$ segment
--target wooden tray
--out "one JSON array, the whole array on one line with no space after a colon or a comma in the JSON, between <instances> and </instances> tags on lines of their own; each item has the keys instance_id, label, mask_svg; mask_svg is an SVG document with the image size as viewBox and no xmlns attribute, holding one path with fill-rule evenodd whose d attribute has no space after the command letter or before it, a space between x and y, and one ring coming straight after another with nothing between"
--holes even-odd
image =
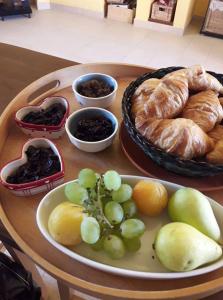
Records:
<instances>
[{"instance_id":1,"label":"wooden tray","mask_svg":"<svg viewBox=\"0 0 223 300\"><path fill-rule=\"evenodd\" d=\"M123 122L122 122L120 126L120 142L123 150L125 154L134 166L138 169L144 174L150 177L157 178L168 181L176 183L182 185L198 189L203 192L217 191L223 189L223 175L219 175L211 177L200 177L196 178L179 175L169 171L161 167L149 158L144 152L131 138L127 131Z\"/></svg>"},{"instance_id":2,"label":"wooden tray","mask_svg":"<svg viewBox=\"0 0 223 300\"><path fill-rule=\"evenodd\" d=\"M0 186L0 218L15 241L25 253L50 274L66 283L70 286L91 295L97 296L104 299L196 299L216 293L223 290L223 269L191 279L169 280L151 280L133 279L116 276L90 268L61 253L48 243L42 236L37 227L35 216L37 207L44 194L32 197L24 198L14 196L6 189ZM44 86L52 86L52 81L56 85L34 99L31 103L37 103L47 95L61 95L67 98L71 105L71 112L79 107L74 99L70 83L78 76L88 72L100 72L109 74L115 77L118 81L119 86L117 98L111 109L121 121L121 101L124 90L130 82L140 75L151 70L142 67L112 64L90 64L70 67L55 72L43 77L27 87L10 103L0 118L0 166L10 160L19 156L20 150L27 137L15 125L13 118L15 112L22 106L27 104L28 99L33 99L32 94L37 90L42 91ZM76 178L79 170L84 167L89 167L102 172L110 168L115 169L122 174L142 175L128 160L123 153L119 142L119 138L117 134L114 144L103 152L94 154L81 152L69 143L68 139L65 135L55 143L61 151L65 162L65 181ZM208 195L223 203L221 192L212 192Z\"/></svg>"}]
</instances>

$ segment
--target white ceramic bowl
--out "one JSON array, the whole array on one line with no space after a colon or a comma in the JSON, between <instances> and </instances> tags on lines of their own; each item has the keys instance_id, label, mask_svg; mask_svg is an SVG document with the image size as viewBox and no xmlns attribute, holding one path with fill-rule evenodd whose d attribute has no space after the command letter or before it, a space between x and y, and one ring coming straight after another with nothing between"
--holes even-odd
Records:
<instances>
[{"instance_id":1,"label":"white ceramic bowl","mask_svg":"<svg viewBox=\"0 0 223 300\"><path fill-rule=\"evenodd\" d=\"M125 257L115 260L109 258L107 254L102 251L95 251L85 243L82 243L76 246L68 248L56 242L49 233L48 228L48 221L50 214L57 205L67 200L64 194L64 189L67 183L65 183L47 194L42 200L38 206L36 218L39 229L48 242L60 251L81 263L105 272L109 272L119 276L123 276L147 279L175 279L197 276L210 272L223 267L223 256L218 260L212 263L200 267L192 271L184 272L172 272L163 267L157 258L154 259L154 252L152 246L156 235L159 229L165 224L170 222L167 211L155 218L144 216L140 216L146 226L146 230L141 239L142 245L139 251L133 254L128 253ZM162 183L166 188L169 195L170 195L183 186L176 185L176 184L152 178L122 175L122 181L133 186L140 180L148 180L148 179ZM222 233L223 231L223 207L212 199L208 198Z\"/></svg>"},{"instance_id":2,"label":"white ceramic bowl","mask_svg":"<svg viewBox=\"0 0 223 300\"><path fill-rule=\"evenodd\" d=\"M36 138L28 140L23 146L20 157L6 164L1 170L0 175L0 179L3 186L8 189L17 196L31 196L43 192L47 192L59 185L63 183L64 175L64 163L61 155L55 144L51 141L47 139L43 138ZM27 162L27 157L25 153L30 145L37 147L44 147L46 148L50 147L53 151L59 158L61 167L60 171L54 174L39 180L33 181L27 183L17 184L8 183L6 180L9 175L13 173L16 169L22 165Z\"/></svg>"},{"instance_id":3,"label":"white ceramic bowl","mask_svg":"<svg viewBox=\"0 0 223 300\"><path fill-rule=\"evenodd\" d=\"M104 109L100 108L92 107L88 107L90 108L84 108L74 112L74 113L70 115L66 122L65 127L66 131L71 143L79 149L86 152L98 152L103 150L111 145L114 139L118 129L118 121L116 117L110 112ZM100 116L102 116L108 119L112 122L114 128L113 132L110 136L105 139L99 141L93 142L84 141L79 139L75 137L72 133L75 129L79 120L83 119L84 118L96 118Z\"/></svg>"},{"instance_id":4,"label":"white ceramic bowl","mask_svg":"<svg viewBox=\"0 0 223 300\"><path fill-rule=\"evenodd\" d=\"M112 77L108 75L100 73L90 73L81 76L74 80L72 87L74 94L76 98L79 103L80 104L87 107L97 107L106 108L110 106L115 99L118 86L117 81ZM108 83L113 89L113 91L109 94L105 96L96 98L88 97L81 95L78 91L78 87L79 85L93 79L99 79L104 81Z\"/></svg>"},{"instance_id":5,"label":"white ceramic bowl","mask_svg":"<svg viewBox=\"0 0 223 300\"><path fill-rule=\"evenodd\" d=\"M69 104L66 98L59 96L50 96L52 97L45 98L40 105L36 106L35 105L31 105L23 107L19 110L17 112L15 115L15 121L22 131L26 134L32 137L39 138L44 138L57 139L63 135L65 130L65 123L67 118L69 114ZM55 125L40 125L29 123L23 122L22 120L24 116L31 112L36 112L41 110L42 109L46 109L55 103L59 103L63 105L65 107L66 111L63 118L60 123L61 124Z\"/></svg>"}]
</instances>

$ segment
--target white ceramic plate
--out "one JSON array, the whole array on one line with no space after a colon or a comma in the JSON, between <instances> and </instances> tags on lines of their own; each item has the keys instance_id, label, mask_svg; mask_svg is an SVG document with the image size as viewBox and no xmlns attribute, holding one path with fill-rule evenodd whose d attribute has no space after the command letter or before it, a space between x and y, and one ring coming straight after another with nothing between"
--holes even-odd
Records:
<instances>
[{"instance_id":1,"label":"white ceramic plate","mask_svg":"<svg viewBox=\"0 0 223 300\"><path fill-rule=\"evenodd\" d=\"M48 231L48 226L47 226L49 215L56 206L62 202L66 201L64 193L64 188L67 182L51 191L43 198L39 205L37 212L37 223L40 230L43 235L49 242L63 253L68 255L76 260L89 266L104 271L123 276L142 278L159 279L171 279L191 277L207 273L217 269L223 266L223 257L213 263L189 272L171 272L163 267L155 256L152 246L155 236L159 228L170 221L166 212L160 216L155 218L141 217L145 223L147 229L141 240L142 245L139 251L133 254L129 253L123 258L118 260L112 260L102 251L97 252L93 250L87 245L83 243L70 249L67 248L53 240ZM222 232L223 232L223 207L213 200L209 199L215 215ZM122 176L122 181L134 186L139 180L151 178L133 176ZM169 195L170 195L183 186L159 180L155 180L164 184L168 191Z\"/></svg>"}]
</instances>

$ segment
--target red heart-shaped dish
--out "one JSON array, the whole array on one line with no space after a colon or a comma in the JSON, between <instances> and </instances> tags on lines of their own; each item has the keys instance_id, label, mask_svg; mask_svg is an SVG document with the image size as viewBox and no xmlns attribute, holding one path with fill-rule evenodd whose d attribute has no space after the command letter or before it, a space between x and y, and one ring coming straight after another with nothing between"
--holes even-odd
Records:
<instances>
[{"instance_id":1,"label":"red heart-shaped dish","mask_svg":"<svg viewBox=\"0 0 223 300\"><path fill-rule=\"evenodd\" d=\"M45 98L42 103L38 106L31 105L23 107L15 114L15 121L24 133L32 137L41 137L53 139L57 139L57 138L61 137L65 130L65 124L66 120L69 115L69 104L66 98L59 96L50 96L52 97ZM63 106L65 110L65 112L59 124L55 125L47 125L30 123L26 122L22 119L26 116L30 113L35 113L44 110L49 109L53 105L58 104L59 104Z\"/></svg>"},{"instance_id":2,"label":"red heart-shaped dish","mask_svg":"<svg viewBox=\"0 0 223 300\"><path fill-rule=\"evenodd\" d=\"M0 176L1 181L2 185L8 189L13 193L18 196L31 196L38 193L42 192L46 192L54 188L59 185L63 182L64 172L64 163L60 153L54 143L47 139L43 138L35 138L30 140L23 145L22 152L20 157L8 163L1 169ZM22 166L28 162L28 158L26 152L30 146L34 146L36 148L50 148L54 154L59 158L58 166L60 163L59 171L57 171L53 174L49 176L44 177L38 180L35 180L24 183L12 183L8 182L8 177L15 173L18 168Z\"/></svg>"}]
</instances>

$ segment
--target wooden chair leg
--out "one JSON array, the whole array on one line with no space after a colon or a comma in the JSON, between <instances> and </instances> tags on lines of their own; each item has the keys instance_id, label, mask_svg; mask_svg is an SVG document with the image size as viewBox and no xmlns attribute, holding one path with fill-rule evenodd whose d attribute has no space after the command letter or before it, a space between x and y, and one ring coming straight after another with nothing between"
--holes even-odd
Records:
<instances>
[{"instance_id":1,"label":"wooden chair leg","mask_svg":"<svg viewBox=\"0 0 223 300\"><path fill-rule=\"evenodd\" d=\"M48 293L47 288L41 275L38 268L28 256L15 249L15 253L16 253L25 269L32 273L32 278L41 289L42 298L43 300L47 300L48 298Z\"/></svg>"},{"instance_id":2,"label":"wooden chair leg","mask_svg":"<svg viewBox=\"0 0 223 300\"><path fill-rule=\"evenodd\" d=\"M57 281L58 288L60 299L61 300L70 300L70 292L69 287L65 285L65 284L58 280Z\"/></svg>"},{"instance_id":3,"label":"wooden chair leg","mask_svg":"<svg viewBox=\"0 0 223 300\"><path fill-rule=\"evenodd\" d=\"M14 261L20 264L26 269L30 272L32 273L32 277L35 282L41 287L42 298L40 299L44 300L47 300L48 296L48 291L47 293L46 287L40 274L36 266L26 255L19 251L15 249L14 249L9 245L5 243L3 243L4 246L9 253L11 257L12 257Z\"/></svg>"},{"instance_id":4,"label":"wooden chair leg","mask_svg":"<svg viewBox=\"0 0 223 300\"><path fill-rule=\"evenodd\" d=\"M5 243L3 243L3 244L5 248L9 253L15 262L16 262L23 265L21 261L13 248L9 245Z\"/></svg>"}]
</instances>

